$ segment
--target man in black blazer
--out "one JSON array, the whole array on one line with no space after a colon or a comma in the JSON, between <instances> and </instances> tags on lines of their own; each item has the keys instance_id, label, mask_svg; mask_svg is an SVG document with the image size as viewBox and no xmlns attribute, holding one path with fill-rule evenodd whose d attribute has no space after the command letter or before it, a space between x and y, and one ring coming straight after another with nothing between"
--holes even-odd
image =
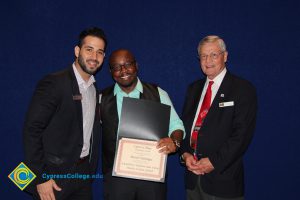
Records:
<instances>
[{"instance_id":1,"label":"man in black blazer","mask_svg":"<svg viewBox=\"0 0 300 200\"><path fill-rule=\"evenodd\" d=\"M257 103L256 90L249 82L230 73L226 68L225 64L227 60L228 53L224 42L219 36L207 36L200 41L198 48L201 68L206 78L195 82L190 85L187 91L182 117L186 132L186 137L182 144L181 155L181 161L186 164L185 183L188 200L209 200L214 199L218 200L231 199L237 200L244 199L244 181L243 156L246 150L251 141L255 127L257 107ZM206 99L205 95L209 96L210 106L204 114L202 107Z\"/></svg>"},{"instance_id":2,"label":"man in black blazer","mask_svg":"<svg viewBox=\"0 0 300 200\"><path fill-rule=\"evenodd\" d=\"M28 192L32 193L35 199L50 200L58 199L83 200L92 199L92 194L91 179L80 179L73 176L78 175L91 175L95 173L97 164L100 139L99 96L96 89L95 80L93 75L100 69L105 55L106 39L104 32L100 29L95 27L84 30L80 33L78 43L74 50L76 59L72 66L62 71L51 74L46 76L39 82L33 95L25 121L23 137L25 156L25 163L37 176L35 180L26 188ZM53 175L56 177L49 177Z\"/></svg>"}]
</instances>

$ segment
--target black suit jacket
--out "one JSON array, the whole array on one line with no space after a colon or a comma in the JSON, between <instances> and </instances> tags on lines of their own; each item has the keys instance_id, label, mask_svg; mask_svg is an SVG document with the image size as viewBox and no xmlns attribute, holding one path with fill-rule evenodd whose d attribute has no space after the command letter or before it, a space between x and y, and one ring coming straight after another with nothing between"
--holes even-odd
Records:
<instances>
[{"instance_id":1,"label":"black suit jacket","mask_svg":"<svg viewBox=\"0 0 300 200\"><path fill-rule=\"evenodd\" d=\"M199 134L197 144L197 150L199 158L204 157L208 157L215 169L211 172L201 177L201 185L203 190L209 194L221 197L236 197L244 195L244 176L243 163L242 158L252 138L255 126L257 107L257 100L255 88L249 82L227 72L216 95L200 130L201 134ZM194 153L190 146L190 135L197 108L206 79L202 79L191 84L188 88L182 115L182 119L184 123L187 134L182 146L181 153L187 152ZM186 189L192 189L196 186L197 176L186 169L185 179ZM220 107L219 104L223 102L229 102L234 101L234 106Z\"/></svg>"},{"instance_id":2,"label":"black suit jacket","mask_svg":"<svg viewBox=\"0 0 300 200\"><path fill-rule=\"evenodd\" d=\"M39 82L33 95L25 121L23 133L23 139L25 155L25 164L35 173L37 177L26 189L32 193L36 191L36 184L47 181L42 176L43 173L70 173L71 168L80 157L83 145L83 125L82 108L79 89L77 81L72 67L62 71L48 75ZM100 136L100 129L98 92L96 92L96 108L94 124L91 140L89 159L92 168L90 172L95 173L98 157L98 151Z\"/></svg>"}]
</instances>

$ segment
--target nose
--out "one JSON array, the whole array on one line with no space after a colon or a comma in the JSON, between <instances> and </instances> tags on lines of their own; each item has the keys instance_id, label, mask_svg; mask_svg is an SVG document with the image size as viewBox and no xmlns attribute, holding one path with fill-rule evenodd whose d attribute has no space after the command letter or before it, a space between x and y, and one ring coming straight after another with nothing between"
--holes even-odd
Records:
<instances>
[{"instance_id":1,"label":"nose","mask_svg":"<svg viewBox=\"0 0 300 200\"><path fill-rule=\"evenodd\" d=\"M212 55L208 55L206 58L207 63L208 62L212 62L213 60L213 59Z\"/></svg>"},{"instance_id":2,"label":"nose","mask_svg":"<svg viewBox=\"0 0 300 200\"><path fill-rule=\"evenodd\" d=\"M121 72L126 71L127 71L127 67L126 69L125 64L121 64L123 65L120 65L121 69Z\"/></svg>"},{"instance_id":3,"label":"nose","mask_svg":"<svg viewBox=\"0 0 300 200\"><path fill-rule=\"evenodd\" d=\"M97 52L95 51L94 50L91 54L91 58L95 60L97 60Z\"/></svg>"}]
</instances>

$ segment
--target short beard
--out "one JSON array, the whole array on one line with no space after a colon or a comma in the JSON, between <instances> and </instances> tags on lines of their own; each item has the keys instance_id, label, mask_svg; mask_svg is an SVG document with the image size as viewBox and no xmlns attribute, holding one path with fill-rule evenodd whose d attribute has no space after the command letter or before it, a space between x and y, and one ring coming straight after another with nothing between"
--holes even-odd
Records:
<instances>
[{"instance_id":1,"label":"short beard","mask_svg":"<svg viewBox=\"0 0 300 200\"><path fill-rule=\"evenodd\" d=\"M88 70L88 69L85 64L84 61L84 60L81 55L79 55L78 60L79 65L83 71L90 75L95 75L97 72L99 68L98 69L94 71ZM98 64L100 63L98 61L94 61Z\"/></svg>"}]
</instances>

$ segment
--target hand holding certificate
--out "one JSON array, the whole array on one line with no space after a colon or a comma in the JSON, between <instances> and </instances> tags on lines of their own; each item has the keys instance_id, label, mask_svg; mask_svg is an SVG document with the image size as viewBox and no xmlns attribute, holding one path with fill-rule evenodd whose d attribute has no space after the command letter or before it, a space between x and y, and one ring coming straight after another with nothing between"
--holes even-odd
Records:
<instances>
[{"instance_id":1,"label":"hand holding certificate","mask_svg":"<svg viewBox=\"0 0 300 200\"><path fill-rule=\"evenodd\" d=\"M117 152L115 158L113 172L112 176L118 176L137 179L147 180L151 181L164 182L167 156L159 151L156 147L157 146L157 142L160 138L167 137L169 126L170 110L170 106L151 101L129 98L124 98L122 108L118 137L118 141Z\"/></svg>"},{"instance_id":2,"label":"hand holding certificate","mask_svg":"<svg viewBox=\"0 0 300 200\"><path fill-rule=\"evenodd\" d=\"M117 176L122 176L132 178L147 180L162 182L164 181L165 170L166 164L166 154L160 153L156 147L157 143L156 141L139 140L135 139L123 138L119 140L117 156L116 157L114 175Z\"/></svg>"}]
</instances>

